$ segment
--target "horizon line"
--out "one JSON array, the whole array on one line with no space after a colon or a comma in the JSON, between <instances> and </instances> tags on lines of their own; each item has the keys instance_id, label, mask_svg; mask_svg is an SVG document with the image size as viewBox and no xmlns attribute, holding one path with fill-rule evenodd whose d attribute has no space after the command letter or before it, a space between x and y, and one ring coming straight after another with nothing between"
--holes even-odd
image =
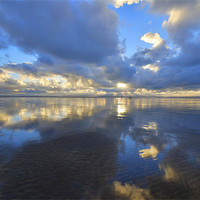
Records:
<instances>
[{"instance_id":1,"label":"horizon line","mask_svg":"<svg viewBox=\"0 0 200 200\"><path fill-rule=\"evenodd\" d=\"M67 96L63 95L51 95L53 96L49 95L50 96L46 95L0 95L0 98L6 97L4 98L13 97L28 97L32 98L36 97L45 98L84 98L82 99L87 98L132 98L130 99L135 98L200 98L200 96L147 96L149 95L145 96L139 95L133 96L135 95L131 95L121 96L123 95L111 96L108 95L104 96L100 96L96 95L98 96L88 95L78 95L74 96L70 95Z\"/></svg>"}]
</instances>

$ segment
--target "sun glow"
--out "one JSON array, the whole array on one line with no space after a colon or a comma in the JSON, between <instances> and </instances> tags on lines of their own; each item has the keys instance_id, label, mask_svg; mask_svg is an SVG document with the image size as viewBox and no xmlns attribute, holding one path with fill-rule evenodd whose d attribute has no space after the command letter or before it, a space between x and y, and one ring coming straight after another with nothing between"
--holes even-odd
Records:
<instances>
[{"instance_id":1,"label":"sun glow","mask_svg":"<svg viewBox=\"0 0 200 200\"><path fill-rule=\"evenodd\" d=\"M127 86L127 84L123 83L118 83L117 86L119 88L126 88Z\"/></svg>"}]
</instances>

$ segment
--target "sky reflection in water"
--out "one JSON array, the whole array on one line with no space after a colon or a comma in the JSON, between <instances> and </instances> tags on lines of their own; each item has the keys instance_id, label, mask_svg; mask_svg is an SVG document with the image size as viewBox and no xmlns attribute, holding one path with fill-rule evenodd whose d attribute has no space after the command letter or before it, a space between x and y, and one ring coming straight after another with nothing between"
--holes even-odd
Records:
<instances>
[{"instance_id":1,"label":"sky reflection in water","mask_svg":"<svg viewBox=\"0 0 200 200\"><path fill-rule=\"evenodd\" d=\"M0 162L2 179L0 196L4 198L116 198L138 199L185 198L199 198L200 176L200 150L199 146L200 136L200 99L160 98L138 98L134 99L122 98L20 98L13 99L6 98L0 98ZM46 185L46 181L51 182Z\"/></svg>"}]
</instances>

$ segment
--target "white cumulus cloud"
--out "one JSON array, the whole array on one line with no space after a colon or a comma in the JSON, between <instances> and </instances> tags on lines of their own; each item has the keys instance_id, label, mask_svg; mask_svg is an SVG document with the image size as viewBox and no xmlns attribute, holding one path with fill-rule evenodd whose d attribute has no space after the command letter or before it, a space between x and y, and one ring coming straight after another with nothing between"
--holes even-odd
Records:
<instances>
[{"instance_id":1,"label":"white cumulus cloud","mask_svg":"<svg viewBox=\"0 0 200 200\"><path fill-rule=\"evenodd\" d=\"M125 4L131 5L132 4L137 4L141 2L143 0L115 0L114 2L114 6L117 8L121 7Z\"/></svg>"},{"instance_id":2,"label":"white cumulus cloud","mask_svg":"<svg viewBox=\"0 0 200 200\"><path fill-rule=\"evenodd\" d=\"M153 44L153 48L154 47L158 46L164 42L164 41L160 36L158 33L153 33L150 32L146 33L143 37L142 35L141 40L147 43Z\"/></svg>"}]
</instances>

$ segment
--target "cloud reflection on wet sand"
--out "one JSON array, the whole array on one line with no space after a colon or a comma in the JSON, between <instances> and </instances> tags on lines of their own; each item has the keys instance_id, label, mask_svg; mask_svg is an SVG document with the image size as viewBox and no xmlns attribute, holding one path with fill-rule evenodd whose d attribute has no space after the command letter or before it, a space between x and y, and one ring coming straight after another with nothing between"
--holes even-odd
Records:
<instances>
[{"instance_id":1,"label":"cloud reflection on wet sand","mask_svg":"<svg viewBox=\"0 0 200 200\"><path fill-rule=\"evenodd\" d=\"M198 198L200 195L199 191L200 183L200 152L199 148L200 134L200 113L200 99L134 99L116 98L84 99L80 98L72 99L43 98L39 99L31 98L19 98L15 100L0 99L1 118L0 119L2 135L0 137L0 169L2 198L62 198L117 199L161 199L165 198L182 199ZM18 139L20 145L15 145L18 141L8 137L11 130L14 137ZM32 140L37 132L37 140Z\"/></svg>"}]
</instances>

